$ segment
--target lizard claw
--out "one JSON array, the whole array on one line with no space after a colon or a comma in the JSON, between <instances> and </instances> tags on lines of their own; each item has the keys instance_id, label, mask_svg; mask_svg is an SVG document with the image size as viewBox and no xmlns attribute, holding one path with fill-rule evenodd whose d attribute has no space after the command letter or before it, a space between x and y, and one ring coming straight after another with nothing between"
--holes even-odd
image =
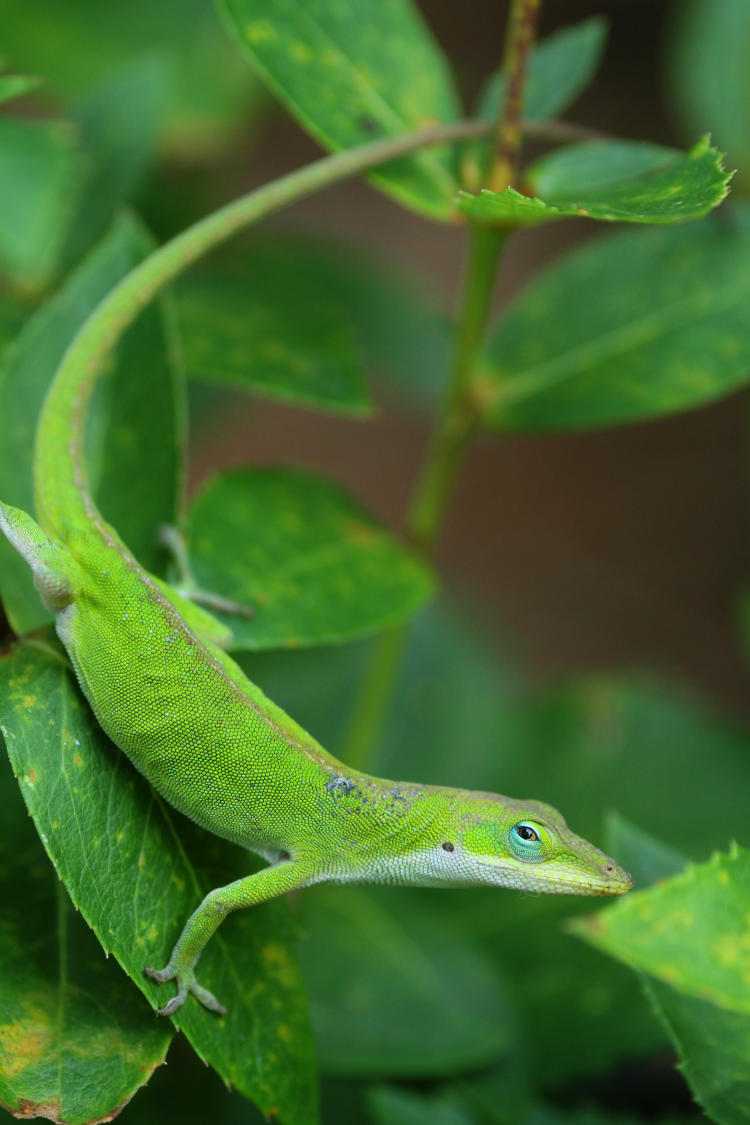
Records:
<instances>
[{"instance_id":1,"label":"lizard claw","mask_svg":"<svg viewBox=\"0 0 750 1125\"><path fill-rule=\"evenodd\" d=\"M209 990L198 984L194 972L190 971L179 973L168 965L165 969L159 970L150 967L144 968L144 974L159 984L176 978L178 990L176 995L162 1008L156 1010L158 1015L171 1016L184 1004L188 994L192 993L205 1008L220 1015L226 1015L226 1009Z\"/></svg>"}]
</instances>

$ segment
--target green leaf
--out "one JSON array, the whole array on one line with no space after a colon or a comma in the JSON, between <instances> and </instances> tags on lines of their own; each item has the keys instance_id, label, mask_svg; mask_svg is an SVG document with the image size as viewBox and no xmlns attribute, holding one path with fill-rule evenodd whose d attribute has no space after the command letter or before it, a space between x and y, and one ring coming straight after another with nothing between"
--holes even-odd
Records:
<instances>
[{"instance_id":1,"label":"green leaf","mask_svg":"<svg viewBox=\"0 0 750 1125\"><path fill-rule=\"evenodd\" d=\"M489 344L484 389L487 422L494 427L514 429L557 429L635 421L701 405L746 384L750 370L750 211L734 209L728 216L673 230L615 233L571 254L530 285L514 303Z\"/></svg>"},{"instance_id":2,"label":"green leaf","mask_svg":"<svg viewBox=\"0 0 750 1125\"><path fill-rule=\"evenodd\" d=\"M157 140L164 121L171 93L172 75L165 58L160 55L144 55L94 89L76 108L74 116L86 157L86 174L79 192L76 211L63 250L65 264L74 264L110 224L117 209L135 194L155 153Z\"/></svg>"},{"instance_id":3,"label":"green leaf","mask_svg":"<svg viewBox=\"0 0 750 1125\"><path fill-rule=\"evenodd\" d=\"M650 975L647 990L682 1058L683 1071L701 1105L722 1125L743 1125L750 1120L750 975L746 969L750 960L750 852L734 845L728 855L715 855L710 862L694 867L653 888L635 894L596 915L578 919L572 927L578 935L605 952Z\"/></svg>"},{"instance_id":4,"label":"green leaf","mask_svg":"<svg viewBox=\"0 0 750 1125\"><path fill-rule=\"evenodd\" d=\"M13 74L2 74L0 77L0 104L16 98L25 94L37 88L41 83L41 79L37 76Z\"/></svg>"},{"instance_id":5,"label":"green leaf","mask_svg":"<svg viewBox=\"0 0 750 1125\"><path fill-rule=\"evenodd\" d=\"M215 384L224 384L279 399L348 414L362 415L372 411L353 334L340 308L314 289L306 293L304 300L295 301L288 291L286 270L260 275L255 264L251 276L234 277L214 272L183 280L177 287L177 308L179 313L183 360L187 374Z\"/></svg>"},{"instance_id":6,"label":"green leaf","mask_svg":"<svg viewBox=\"0 0 750 1125\"><path fill-rule=\"evenodd\" d=\"M69 225L82 172L74 135L69 125L59 122L42 122L4 116L0 120L0 270L16 285L33 292L44 287L52 276Z\"/></svg>"},{"instance_id":7,"label":"green leaf","mask_svg":"<svg viewBox=\"0 0 750 1125\"><path fill-rule=\"evenodd\" d=\"M696 1099L704 1108L712 1120L722 1125L746 1125L750 1120L750 1018L684 994L659 981L649 980L644 985L680 1056L680 1068Z\"/></svg>"},{"instance_id":8,"label":"green leaf","mask_svg":"<svg viewBox=\"0 0 750 1125\"><path fill-rule=\"evenodd\" d=\"M602 17L594 16L553 33L535 45L531 56L524 98L523 115L525 119L542 120L558 116L574 101L588 84L599 65L607 36L608 24ZM461 161L464 186L477 190L485 180L494 147L492 140L478 142ZM505 88L504 77L499 72L492 75L481 93L477 107L477 116L490 121L498 119Z\"/></svg>"},{"instance_id":9,"label":"green leaf","mask_svg":"<svg viewBox=\"0 0 750 1125\"><path fill-rule=\"evenodd\" d=\"M217 839L166 808L96 724L62 661L37 648L21 647L0 663L2 730L22 794L46 848L79 911L153 1005L164 1001L165 991L143 977L144 966L164 964L187 916L209 889L248 873L248 853ZM220 1020L196 1003L187 1003L173 1018L200 1056L267 1114L274 1109L285 1125L306 1125L316 1120L312 1042L306 1019L306 1005L293 952L285 903L272 902L228 920L200 958L202 982L226 1002L229 1014Z\"/></svg>"},{"instance_id":10,"label":"green leaf","mask_svg":"<svg viewBox=\"0 0 750 1125\"><path fill-rule=\"evenodd\" d=\"M346 887L318 888L304 898L302 906L307 937L299 951L310 997L321 1066L326 1073L342 1076L423 1078L474 1069L503 1056L514 1041L515 1020L495 969L470 935L456 930L443 912L425 909L423 897L395 888L381 890Z\"/></svg>"},{"instance_id":11,"label":"green leaf","mask_svg":"<svg viewBox=\"0 0 750 1125\"><path fill-rule=\"evenodd\" d=\"M390 1087L377 1087L369 1091L368 1103L375 1125L471 1125L475 1120L450 1094L426 1095Z\"/></svg>"},{"instance_id":12,"label":"green leaf","mask_svg":"<svg viewBox=\"0 0 750 1125\"><path fill-rule=\"evenodd\" d=\"M607 816L605 850L617 860L632 876L637 890L678 873L686 867L687 861L682 853L664 843L617 813L613 812Z\"/></svg>"},{"instance_id":13,"label":"green leaf","mask_svg":"<svg viewBox=\"0 0 750 1125\"><path fill-rule=\"evenodd\" d=\"M721 148L727 150L730 166L739 168L738 176L746 194L750 165L750 118L746 109L750 103L750 76L746 65L750 47L750 8L745 0L724 0L719 4L706 4L701 0L684 0L675 9L668 40L668 75L671 81L675 111L690 132L710 130Z\"/></svg>"},{"instance_id":14,"label":"green leaf","mask_svg":"<svg viewBox=\"0 0 750 1125\"><path fill-rule=\"evenodd\" d=\"M4 906L0 915L0 1102L9 1112L25 1117L38 1115L71 1123L100 1121L114 1115L163 1061L173 1032L170 1024L156 1025L151 1014L113 960L106 960L93 934L72 908L46 858L12 776L0 739L0 895ZM95 1075L95 1081L86 1081L87 1071Z\"/></svg>"},{"instance_id":15,"label":"green leaf","mask_svg":"<svg viewBox=\"0 0 750 1125\"><path fill-rule=\"evenodd\" d=\"M91 4L89 0L67 0L63 9L57 0L35 0L34 5L20 4L15 0L0 0L0 22L3 51L17 68L44 74L52 90L69 97L71 106L131 64L146 64L144 56L158 55L167 62L175 78L161 140L173 150L194 157L236 132L248 112L258 106L259 88L228 41L210 4L200 0L107 0L106 4Z\"/></svg>"},{"instance_id":16,"label":"green leaf","mask_svg":"<svg viewBox=\"0 0 750 1125\"><path fill-rule=\"evenodd\" d=\"M239 251L229 251L221 260L221 270L262 299L266 284L284 302L288 318L296 323L305 323L306 307L311 300L348 325L366 369L393 394L412 398L421 403L434 401L448 371L452 333L448 318L439 312L439 298L425 282L342 241L313 239L299 231L292 235L279 233L251 238Z\"/></svg>"},{"instance_id":17,"label":"green leaf","mask_svg":"<svg viewBox=\"0 0 750 1125\"><path fill-rule=\"evenodd\" d=\"M746 972L750 953L750 933L747 922L750 911L750 852L735 846L727 857L718 853L709 862L693 867L658 886L635 893L595 915L577 921L573 926L574 932L605 952L689 995L693 995L731 1011L750 1015L750 975Z\"/></svg>"},{"instance_id":18,"label":"green leaf","mask_svg":"<svg viewBox=\"0 0 750 1125\"><path fill-rule=\"evenodd\" d=\"M159 303L147 310L117 348L117 362L97 398L88 469L99 505L146 568L162 570L165 559L157 544L158 525L176 520L182 452L182 385L170 362L168 341ZM31 467L34 433L43 398L65 350L94 306L144 255L151 244L140 226L129 218L120 219L60 290L29 319L14 343L5 351L0 369L0 416L6 421L0 455L0 497L28 511L33 509ZM4 539L0 544L0 591L12 628L20 635L49 620L31 580L29 568Z\"/></svg>"},{"instance_id":19,"label":"green leaf","mask_svg":"<svg viewBox=\"0 0 750 1125\"><path fill-rule=\"evenodd\" d=\"M704 138L687 154L664 148L628 142L586 142L552 153L526 170L530 190L540 192L545 198L524 195L510 187L499 193L484 189L477 196L461 191L458 202L460 210L476 221L511 227L530 226L564 217L586 217L603 221L659 224L679 222L700 217L717 205L727 195L729 176L723 169L719 152Z\"/></svg>"},{"instance_id":20,"label":"green leaf","mask_svg":"<svg viewBox=\"0 0 750 1125\"><path fill-rule=\"evenodd\" d=\"M234 633L233 649L257 649L339 642L396 624L416 611L432 594L434 583L430 572L331 481L298 471L282 469L239 470L215 478L194 501L189 516L190 555L200 587L254 608L253 618L223 617Z\"/></svg>"},{"instance_id":21,"label":"green leaf","mask_svg":"<svg viewBox=\"0 0 750 1125\"><path fill-rule=\"evenodd\" d=\"M447 63L411 0L359 0L357 7L331 0L321 0L313 7L298 0L217 0L228 25L263 79L302 125L325 147L335 150L425 127L431 123L452 121L459 116L459 104ZM406 205L431 217L446 220L453 214L453 198L458 184L452 148L432 148L393 162L371 174L372 181Z\"/></svg>"}]
</instances>

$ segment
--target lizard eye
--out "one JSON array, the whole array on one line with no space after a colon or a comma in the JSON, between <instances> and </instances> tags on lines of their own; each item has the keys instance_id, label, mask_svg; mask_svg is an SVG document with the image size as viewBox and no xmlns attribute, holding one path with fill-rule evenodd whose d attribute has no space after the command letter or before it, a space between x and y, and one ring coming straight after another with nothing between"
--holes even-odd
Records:
<instances>
[{"instance_id":1,"label":"lizard eye","mask_svg":"<svg viewBox=\"0 0 750 1125\"><path fill-rule=\"evenodd\" d=\"M537 862L543 859L545 850L542 835L541 827L528 822L520 822L512 826L509 833L509 841L511 849L517 858L526 861Z\"/></svg>"}]
</instances>

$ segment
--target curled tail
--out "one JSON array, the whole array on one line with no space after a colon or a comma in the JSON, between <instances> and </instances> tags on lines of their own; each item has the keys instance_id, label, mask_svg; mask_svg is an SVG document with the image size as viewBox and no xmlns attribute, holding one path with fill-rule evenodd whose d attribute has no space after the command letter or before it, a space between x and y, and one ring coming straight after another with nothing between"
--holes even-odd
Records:
<instances>
[{"instance_id":1,"label":"curled tail","mask_svg":"<svg viewBox=\"0 0 750 1125\"><path fill-rule=\"evenodd\" d=\"M0 529L12 545L26 561L33 571L34 583L46 608L56 613L74 601L77 588L77 565L65 547L47 536L32 518L23 511L0 502Z\"/></svg>"}]
</instances>

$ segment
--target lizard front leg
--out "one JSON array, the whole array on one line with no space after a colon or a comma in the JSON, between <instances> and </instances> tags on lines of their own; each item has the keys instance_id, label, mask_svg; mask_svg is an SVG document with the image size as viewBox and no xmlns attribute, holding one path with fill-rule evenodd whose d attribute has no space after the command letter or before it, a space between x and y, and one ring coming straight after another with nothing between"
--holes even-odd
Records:
<instances>
[{"instance_id":1,"label":"lizard front leg","mask_svg":"<svg viewBox=\"0 0 750 1125\"><path fill-rule=\"evenodd\" d=\"M227 1010L210 992L199 984L196 978L195 967L202 951L225 917L232 911L255 905L310 884L314 879L310 866L299 861L287 859L237 881L209 892L188 920L172 952L169 962L163 969L144 968L145 975L159 983L175 979L178 992L163 1008L157 1010L160 1015L171 1015L183 1005L190 992L207 1008L223 1015Z\"/></svg>"}]
</instances>

